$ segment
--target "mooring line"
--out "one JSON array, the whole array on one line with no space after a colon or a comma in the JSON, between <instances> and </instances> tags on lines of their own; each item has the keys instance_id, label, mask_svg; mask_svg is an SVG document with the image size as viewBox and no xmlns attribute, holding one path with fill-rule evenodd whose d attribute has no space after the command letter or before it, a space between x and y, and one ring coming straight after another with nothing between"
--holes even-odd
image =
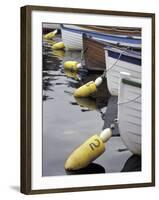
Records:
<instances>
[{"instance_id":1,"label":"mooring line","mask_svg":"<svg viewBox=\"0 0 159 200\"><path fill-rule=\"evenodd\" d=\"M110 66L107 70L106 68L101 76L101 78L106 78L107 72L109 71L117 64L121 57L124 52L128 52L126 51L131 47L127 47L125 50L121 51L117 59L116 60L112 65L113 66Z\"/></svg>"},{"instance_id":2,"label":"mooring line","mask_svg":"<svg viewBox=\"0 0 159 200\"><path fill-rule=\"evenodd\" d=\"M125 102L121 102L117 103L117 105L126 104L133 102L137 99L141 97L141 94L136 97L130 100Z\"/></svg>"}]
</instances>

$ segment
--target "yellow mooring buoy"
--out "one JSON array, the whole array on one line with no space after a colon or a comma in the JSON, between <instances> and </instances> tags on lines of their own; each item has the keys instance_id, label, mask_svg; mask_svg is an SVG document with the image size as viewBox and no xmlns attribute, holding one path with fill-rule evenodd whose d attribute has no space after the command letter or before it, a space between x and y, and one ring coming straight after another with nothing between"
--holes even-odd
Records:
<instances>
[{"instance_id":1,"label":"yellow mooring buoy","mask_svg":"<svg viewBox=\"0 0 159 200\"><path fill-rule=\"evenodd\" d=\"M44 39L49 40L53 39L53 36L54 38L58 31L57 30L57 29L53 31L44 35Z\"/></svg>"},{"instance_id":2,"label":"yellow mooring buoy","mask_svg":"<svg viewBox=\"0 0 159 200\"><path fill-rule=\"evenodd\" d=\"M75 96L73 97L87 97L93 93L97 91L97 87L102 83L102 79L103 78L99 77L94 81L91 81L87 83L79 88L75 90L73 95Z\"/></svg>"},{"instance_id":3,"label":"yellow mooring buoy","mask_svg":"<svg viewBox=\"0 0 159 200\"><path fill-rule=\"evenodd\" d=\"M58 42L54 44L53 43L52 48L55 50L60 50L65 48L64 42Z\"/></svg>"},{"instance_id":4,"label":"yellow mooring buoy","mask_svg":"<svg viewBox=\"0 0 159 200\"><path fill-rule=\"evenodd\" d=\"M88 165L97 158L105 151L105 147L104 143L107 142L112 135L112 129L110 128L106 128L101 132L99 136L98 135L94 135L85 141L83 144L73 151L73 152L68 158L66 161L64 166L66 170L77 170L85 167Z\"/></svg>"},{"instance_id":5,"label":"yellow mooring buoy","mask_svg":"<svg viewBox=\"0 0 159 200\"><path fill-rule=\"evenodd\" d=\"M80 63L76 61L67 61L65 62L64 63L64 69L72 71L78 71L81 66L81 63Z\"/></svg>"}]
</instances>

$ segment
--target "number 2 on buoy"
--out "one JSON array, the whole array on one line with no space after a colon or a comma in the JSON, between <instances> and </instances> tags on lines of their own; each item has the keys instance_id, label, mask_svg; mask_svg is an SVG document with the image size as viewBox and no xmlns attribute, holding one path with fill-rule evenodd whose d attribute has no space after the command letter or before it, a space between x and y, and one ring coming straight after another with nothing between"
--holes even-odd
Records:
<instances>
[{"instance_id":1,"label":"number 2 on buoy","mask_svg":"<svg viewBox=\"0 0 159 200\"><path fill-rule=\"evenodd\" d=\"M97 139L93 140L95 141L93 144L93 142L89 144L90 148L94 151L96 147L97 149L100 145L100 141ZM95 144L95 142L96 142L96 143Z\"/></svg>"}]
</instances>

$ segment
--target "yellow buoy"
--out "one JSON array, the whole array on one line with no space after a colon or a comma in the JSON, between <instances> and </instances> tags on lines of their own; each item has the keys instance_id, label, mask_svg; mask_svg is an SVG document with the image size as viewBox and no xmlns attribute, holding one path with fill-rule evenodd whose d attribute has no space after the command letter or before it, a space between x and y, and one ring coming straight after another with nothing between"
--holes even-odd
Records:
<instances>
[{"instance_id":1,"label":"yellow buoy","mask_svg":"<svg viewBox=\"0 0 159 200\"><path fill-rule=\"evenodd\" d=\"M74 91L74 97L87 97L91 94L97 91L97 88L94 81L91 81L86 84L82 86Z\"/></svg>"},{"instance_id":2,"label":"yellow buoy","mask_svg":"<svg viewBox=\"0 0 159 200\"><path fill-rule=\"evenodd\" d=\"M63 42L57 42L59 43L55 43L52 47L54 50L58 50L66 48L65 47Z\"/></svg>"},{"instance_id":3,"label":"yellow buoy","mask_svg":"<svg viewBox=\"0 0 159 200\"><path fill-rule=\"evenodd\" d=\"M50 40L53 39L53 38L57 33L58 32L57 29L53 31L44 35L44 39Z\"/></svg>"},{"instance_id":4,"label":"yellow buoy","mask_svg":"<svg viewBox=\"0 0 159 200\"><path fill-rule=\"evenodd\" d=\"M79 88L75 90L73 95L75 96L73 97L87 97L93 93L97 91L97 87L102 83L102 79L103 78L99 77L94 81L91 81L87 83Z\"/></svg>"},{"instance_id":5,"label":"yellow buoy","mask_svg":"<svg viewBox=\"0 0 159 200\"><path fill-rule=\"evenodd\" d=\"M112 134L112 130L110 128L106 128L108 129L103 130L99 136L98 135L94 135L88 139L80 146L75 150L73 152L68 158L66 161L64 166L66 170L77 170L85 167L93 161L98 157L105 151L105 147L104 143L107 141L108 141Z\"/></svg>"},{"instance_id":6,"label":"yellow buoy","mask_svg":"<svg viewBox=\"0 0 159 200\"><path fill-rule=\"evenodd\" d=\"M81 63L80 63L76 61L68 61L64 62L64 69L74 71L79 71L77 70L81 67Z\"/></svg>"}]
</instances>

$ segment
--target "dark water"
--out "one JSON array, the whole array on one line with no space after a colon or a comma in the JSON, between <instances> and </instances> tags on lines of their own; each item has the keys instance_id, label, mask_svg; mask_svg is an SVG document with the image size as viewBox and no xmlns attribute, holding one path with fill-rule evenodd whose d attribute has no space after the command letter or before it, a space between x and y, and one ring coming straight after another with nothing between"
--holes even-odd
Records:
<instances>
[{"instance_id":1,"label":"dark water","mask_svg":"<svg viewBox=\"0 0 159 200\"><path fill-rule=\"evenodd\" d=\"M63 62L70 60L75 60L81 62L81 52L75 51L52 50L51 45L55 42L43 41L43 160L43 176L49 176L73 174L103 173L112 172L128 171L132 171L133 163L131 158L131 166L127 167L124 166L129 160L132 155L129 151L119 151L119 149L126 149L119 136L118 135L118 129L114 132L114 136L109 141L107 145L107 151L95 161L86 168L75 172L66 172L64 169L64 163L71 152L88 138L94 134L100 133L104 127L109 127L116 115L116 107L112 108L112 105L116 105L116 99L111 99L106 87L106 80L102 85L96 94L92 95L90 98L82 99L74 98L72 94L74 90L83 84L91 80L95 80L99 75L82 70L77 74L72 72L64 71L63 66ZM54 41L58 41L62 40L58 34ZM141 163L138 166L139 169L141 167Z\"/></svg>"}]
</instances>

